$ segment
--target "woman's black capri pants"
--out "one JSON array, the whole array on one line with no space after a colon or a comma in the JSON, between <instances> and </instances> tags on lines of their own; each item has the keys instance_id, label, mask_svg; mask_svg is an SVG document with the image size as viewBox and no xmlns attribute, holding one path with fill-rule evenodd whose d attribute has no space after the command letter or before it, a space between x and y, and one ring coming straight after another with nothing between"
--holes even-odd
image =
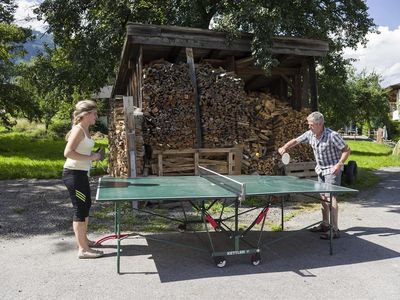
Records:
<instances>
[{"instance_id":1,"label":"woman's black capri pants","mask_svg":"<svg viewBox=\"0 0 400 300\"><path fill-rule=\"evenodd\" d=\"M89 212L91 205L91 197L90 186L88 176L88 172L80 170L72 170L64 168L62 175L62 179L68 190L74 210L73 221L78 222L84 222L85 218L89 216Z\"/></svg>"}]
</instances>

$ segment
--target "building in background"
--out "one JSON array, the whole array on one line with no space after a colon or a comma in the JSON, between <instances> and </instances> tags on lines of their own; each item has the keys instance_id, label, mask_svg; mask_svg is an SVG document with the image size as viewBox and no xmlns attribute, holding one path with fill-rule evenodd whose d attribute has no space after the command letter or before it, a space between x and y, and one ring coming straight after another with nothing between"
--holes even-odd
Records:
<instances>
[{"instance_id":1,"label":"building in background","mask_svg":"<svg viewBox=\"0 0 400 300\"><path fill-rule=\"evenodd\" d=\"M388 87L389 91L389 98L390 112L392 116L392 120L394 120L399 121L400 119L399 113L400 109L400 83L394 85L392 85Z\"/></svg>"}]
</instances>

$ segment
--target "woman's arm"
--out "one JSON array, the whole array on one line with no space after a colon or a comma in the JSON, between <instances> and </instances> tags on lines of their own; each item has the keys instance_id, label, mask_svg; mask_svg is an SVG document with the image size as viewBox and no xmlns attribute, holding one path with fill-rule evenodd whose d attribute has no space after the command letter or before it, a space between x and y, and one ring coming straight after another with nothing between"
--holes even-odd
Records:
<instances>
[{"instance_id":1,"label":"woman's arm","mask_svg":"<svg viewBox=\"0 0 400 300\"><path fill-rule=\"evenodd\" d=\"M64 156L71 159L78 160L89 160L93 161L101 159L100 158L100 154L98 153L93 153L90 155L86 155L76 152L76 149L84 137L84 133L83 132L78 126L74 126L71 131L70 135L68 138L67 144L64 151Z\"/></svg>"}]
</instances>

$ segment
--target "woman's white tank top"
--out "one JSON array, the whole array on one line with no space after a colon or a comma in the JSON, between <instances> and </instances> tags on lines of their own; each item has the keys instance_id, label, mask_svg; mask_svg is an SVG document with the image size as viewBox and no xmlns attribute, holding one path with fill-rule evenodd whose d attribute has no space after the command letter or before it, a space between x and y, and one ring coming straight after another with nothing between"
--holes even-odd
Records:
<instances>
[{"instance_id":1,"label":"woman's white tank top","mask_svg":"<svg viewBox=\"0 0 400 300\"><path fill-rule=\"evenodd\" d=\"M77 126L83 131L84 135L84 139L82 139L75 150L77 153L85 155L91 155L92 150L95 143L90 137L88 137L83 129L80 124L74 125ZM65 168L73 170L80 170L89 171L91 167L91 160L76 160L68 158L67 158L65 162L64 167Z\"/></svg>"}]
</instances>

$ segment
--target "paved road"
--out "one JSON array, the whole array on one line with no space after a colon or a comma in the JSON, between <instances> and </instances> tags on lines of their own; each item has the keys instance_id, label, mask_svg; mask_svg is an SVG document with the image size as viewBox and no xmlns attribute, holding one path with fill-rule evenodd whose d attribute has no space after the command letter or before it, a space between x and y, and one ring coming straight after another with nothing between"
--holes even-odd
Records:
<instances>
[{"instance_id":1,"label":"paved road","mask_svg":"<svg viewBox=\"0 0 400 300\"><path fill-rule=\"evenodd\" d=\"M158 243L142 238L133 238L124 241L121 275L116 274L115 242L107 242L104 247L106 257L95 260L77 260L73 235L68 231L58 229L56 212L61 209L61 216L69 210L63 211L64 204L61 200L51 214L41 215L40 209L36 211L37 217L28 235L17 231L10 235L8 228L11 222L17 222L23 213L14 213L0 220L0 261L1 265L0 282L0 299L109 299L113 298L148 299L242 299L246 298L265 299L400 299L400 198L400 168L387 168L379 171L382 181L376 188L360 192L356 198L340 204L340 219L342 238L334 241L334 255L330 257L327 242L319 239L317 234L295 231L300 228L319 219L321 214L317 210L299 215L287 223L288 231L265 234L261 265L255 267L250 264L247 256L228 258L228 265L222 269L216 268L207 254ZM31 192L27 187L41 186L36 181L26 181L22 186L20 182L0 182L1 203L10 192L14 194L16 203L21 207L21 194L27 203ZM188 234L168 234L169 240L194 239ZM40 234L41 219L54 226L46 229L47 234ZM58 190L57 182L45 188L49 192ZM278 238L291 236L274 243ZM0 210L6 209L0 204Z\"/></svg>"}]
</instances>

